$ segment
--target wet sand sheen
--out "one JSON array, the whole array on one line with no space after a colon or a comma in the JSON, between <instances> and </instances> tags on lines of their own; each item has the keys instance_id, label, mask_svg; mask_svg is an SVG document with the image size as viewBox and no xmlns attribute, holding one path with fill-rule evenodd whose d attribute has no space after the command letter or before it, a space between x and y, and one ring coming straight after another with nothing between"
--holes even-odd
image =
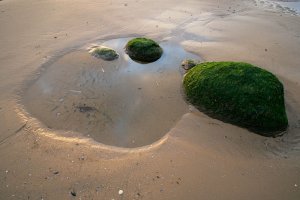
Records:
<instances>
[{"instance_id":1,"label":"wet sand sheen","mask_svg":"<svg viewBox=\"0 0 300 200\"><path fill-rule=\"evenodd\" d=\"M32 115L43 122L48 128L78 132L99 142L109 145L124 147L138 147L150 144L162 138L188 110L188 106L184 100L181 90L182 75L180 71L180 61L186 58L200 58L185 51L178 45L166 42L161 44L165 54L157 61L149 64L142 64L132 61L124 52L124 47L128 39L115 39L102 44L115 49L121 56L117 61L105 61L92 57L87 51L81 50L72 52L64 56L46 68L45 72L28 89L25 93L23 101L25 106Z\"/></svg>"}]
</instances>

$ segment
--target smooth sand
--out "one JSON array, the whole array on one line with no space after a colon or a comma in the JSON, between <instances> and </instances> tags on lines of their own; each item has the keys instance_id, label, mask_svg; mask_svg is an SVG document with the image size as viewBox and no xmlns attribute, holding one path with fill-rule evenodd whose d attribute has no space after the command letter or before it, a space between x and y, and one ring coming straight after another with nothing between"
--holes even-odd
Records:
<instances>
[{"instance_id":1,"label":"smooth sand","mask_svg":"<svg viewBox=\"0 0 300 200\"><path fill-rule=\"evenodd\" d=\"M293 199L298 200L300 196L300 90L299 82L300 72L300 23L299 16L275 10L267 11L257 6L251 1L220 0L188 1L169 0L161 1L70 1L30 0L26 1L4 0L0 2L0 132L0 199L176 199ZM126 149L102 145L90 139L70 137L63 137L54 130L47 129L39 120L30 117L24 112L21 98L28 83L43 74L40 66L66 53L98 40L106 40L123 37L130 37L144 35L160 41L170 41L182 45L185 49L198 55L208 61L228 60L247 61L269 70L278 76L285 86L286 104L290 125L286 135L278 138L265 138L238 127L215 120L195 110L186 113L166 136L151 145L134 149ZM121 188L125 192L121 195L117 194ZM76 192L76 197L72 197L70 191Z\"/></svg>"}]
</instances>

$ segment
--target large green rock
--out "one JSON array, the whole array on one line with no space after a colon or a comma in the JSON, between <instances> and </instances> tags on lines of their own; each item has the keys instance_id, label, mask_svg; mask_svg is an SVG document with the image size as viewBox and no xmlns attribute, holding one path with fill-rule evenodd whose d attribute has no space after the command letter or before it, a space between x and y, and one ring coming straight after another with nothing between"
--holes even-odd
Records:
<instances>
[{"instance_id":1,"label":"large green rock","mask_svg":"<svg viewBox=\"0 0 300 200\"><path fill-rule=\"evenodd\" d=\"M132 59L139 62L146 63L154 62L160 58L163 52L162 48L154 41L150 39L144 38L137 38L130 40L127 44L125 48L126 48L126 52L129 56Z\"/></svg>"},{"instance_id":2,"label":"large green rock","mask_svg":"<svg viewBox=\"0 0 300 200\"><path fill-rule=\"evenodd\" d=\"M286 129L288 124L284 101L284 91L282 83L270 72L246 63L232 62L209 62L199 64L188 71L184 78L183 84L188 100L201 110L210 115L217 118L249 129L262 135L269 136L275 136Z\"/></svg>"}]
</instances>

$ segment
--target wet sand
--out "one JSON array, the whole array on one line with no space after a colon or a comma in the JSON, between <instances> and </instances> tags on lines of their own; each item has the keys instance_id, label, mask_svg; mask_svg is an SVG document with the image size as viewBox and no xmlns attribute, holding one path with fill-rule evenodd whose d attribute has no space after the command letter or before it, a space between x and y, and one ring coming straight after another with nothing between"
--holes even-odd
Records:
<instances>
[{"instance_id":1,"label":"wet sand","mask_svg":"<svg viewBox=\"0 0 300 200\"><path fill-rule=\"evenodd\" d=\"M0 199L239 199L285 199L298 200L300 196L300 95L299 77L300 23L299 17L293 13L266 9L252 1L235 1L231 0L211 1L83 1L27 1L5 0L0 2L0 59L0 158ZM69 132L47 127L46 120L40 120L41 116L28 117L33 111L26 113L29 106L24 101L25 90L33 80L42 80L48 73L42 70L44 64L53 66L63 59L78 53L89 61L88 53L83 55L76 50L88 44L118 38L134 37L135 36L147 36L161 42L168 41L183 46L185 50L191 52L208 61L230 60L250 62L269 70L278 76L285 86L286 105L290 126L283 137L273 138L265 138L238 127L213 119L194 109L182 115L177 123L171 126L163 138L149 145L136 148L126 148L104 145L89 138ZM37 95L35 102L40 102L43 97ZM123 190L124 194L118 195L119 190ZM58 94L56 101L62 99Z\"/></svg>"}]
</instances>

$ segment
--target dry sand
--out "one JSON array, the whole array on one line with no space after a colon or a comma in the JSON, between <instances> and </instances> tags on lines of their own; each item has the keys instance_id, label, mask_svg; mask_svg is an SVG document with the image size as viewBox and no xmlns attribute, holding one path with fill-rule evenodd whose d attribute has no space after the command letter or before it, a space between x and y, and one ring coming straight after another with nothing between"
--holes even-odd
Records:
<instances>
[{"instance_id":1,"label":"dry sand","mask_svg":"<svg viewBox=\"0 0 300 200\"><path fill-rule=\"evenodd\" d=\"M266 10L253 1L215 0L191 1L165 0L108 1L32 0L22 1L12 0L2 0L0 4L0 148L0 199L167 199L256 199L273 200L279 199L298 200L300 196L300 68L300 17L287 10ZM208 61L227 60L247 61L269 70L278 76L285 86L286 104L290 126L285 135L277 138L266 138L252 133L244 129L213 119L193 109L186 113L163 138L150 145L138 148L124 148L108 146L63 130L49 129L40 116L27 113L23 105L24 92L30 82L46 75L42 68L43 64L58 60L66 53L76 51L85 45L98 41L106 41L111 39L131 37L140 35L181 45L187 50ZM41 96L37 95L35 101L39 102ZM123 194L119 195L119 190L123 190Z\"/></svg>"}]
</instances>

